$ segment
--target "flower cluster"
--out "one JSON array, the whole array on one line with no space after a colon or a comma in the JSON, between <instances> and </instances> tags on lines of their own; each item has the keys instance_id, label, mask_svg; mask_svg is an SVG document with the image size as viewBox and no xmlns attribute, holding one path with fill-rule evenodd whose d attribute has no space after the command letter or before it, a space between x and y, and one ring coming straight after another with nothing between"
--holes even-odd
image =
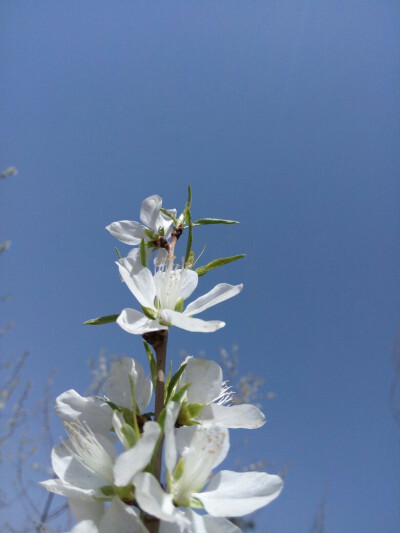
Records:
<instances>
[{"instance_id":1,"label":"flower cluster","mask_svg":"<svg viewBox=\"0 0 400 533\"><path fill-rule=\"evenodd\" d=\"M174 385L170 379L169 399L159 422L152 421L152 413L146 413L154 388L139 362L126 357L112 364L103 389L104 397L82 397L74 390L66 391L56 399L55 410L63 422L69 438L53 448L52 465L57 478L45 481L41 484L50 491L67 497L71 508L78 522L72 531L76 533L121 531L146 532L152 516L160 519L160 532L236 532L240 530L225 518L245 515L262 507L278 496L283 484L279 476L258 472L237 473L227 470L211 475L213 470L225 459L229 449L229 428L256 428L264 425L265 419L261 411L253 405L230 405L231 391L223 380L221 367L213 361L189 357L180 365ZM161 484L152 471L155 454L163 438L165 442L165 464L166 486ZM110 524L119 524L119 529L110 529ZM207 514L195 512L203 508Z\"/></svg>"},{"instance_id":2,"label":"flower cluster","mask_svg":"<svg viewBox=\"0 0 400 533\"><path fill-rule=\"evenodd\" d=\"M211 360L187 357L174 374L165 375L165 359L169 327L173 326L196 332L212 332L224 326L224 322L199 320L195 315L238 294L243 285L218 284L209 292L184 306L184 301L195 291L200 277L209 271L243 256L234 256L215 260L195 270L194 254L191 250L193 227L197 225L235 222L218 219L201 219L192 223L190 210L191 196L189 188L189 199L180 217L175 210L163 210L161 198L155 195L142 202L140 218L144 225L131 221L114 222L107 228L114 237L129 245L139 245L117 261L120 276L143 310L125 308L119 315L110 315L86 322L94 325L115 322L127 332L143 336L150 369L149 376L139 362L127 357L111 364L108 376L103 386L102 396L84 397L71 388L56 399L55 409L64 424L68 438L53 448L51 458L55 477L41 483L47 490L66 497L77 522L71 533L232 533L241 531L227 518L242 516L263 507L277 497L282 489L283 483L281 477L263 472L236 472L224 470L214 473L226 457L229 449L229 429L240 428L253 429L261 427L265 422L264 414L252 404L232 405L232 390L224 380L220 366ZM179 268L175 263L175 244L185 229L189 232L185 259ZM154 275L149 269L148 262L152 251L156 252Z\"/></svg>"}]
</instances>

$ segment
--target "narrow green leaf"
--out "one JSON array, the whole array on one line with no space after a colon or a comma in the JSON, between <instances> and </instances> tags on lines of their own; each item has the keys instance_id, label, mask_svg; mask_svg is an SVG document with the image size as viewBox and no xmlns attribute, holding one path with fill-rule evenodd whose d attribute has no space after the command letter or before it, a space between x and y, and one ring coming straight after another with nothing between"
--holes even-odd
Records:
<instances>
[{"instance_id":1,"label":"narrow green leaf","mask_svg":"<svg viewBox=\"0 0 400 533\"><path fill-rule=\"evenodd\" d=\"M172 401L178 402L179 403L183 397L187 390L191 384L189 383L187 383L177 391L176 392L172 398Z\"/></svg>"},{"instance_id":2,"label":"narrow green leaf","mask_svg":"<svg viewBox=\"0 0 400 533\"><path fill-rule=\"evenodd\" d=\"M238 221L221 219L209 218L203 218L193 222L193 226L207 225L216 224L226 224L230 225L232 224L236 224L240 223Z\"/></svg>"},{"instance_id":3,"label":"narrow green leaf","mask_svg":"<svg viewBox=\"0 0 400 533\"><path fill-rule=\"evenodd\" d=\"M157 318L157 314L155 310L154 309L143 306L141 306L144 314L149 318L152 320L156 320Z\"/></svg>"},{"instance_id":4,"label":"narrow green leaf","mask_svg":"<svg viewBox=\"0 0 400 533\"><path fill-rule=\"evenodd\" d=\"M164 404L166 404L166 402L165 400L168 392L170 380L171 380L172 368L172 361L170 361L169 369L167 377L165 381L164 396Z\"/></svg>"},{"instance_id":5,"label":"narrow green leaf","mask_svg":"<svg viewBox=\"0 0 400 533\"><path fill-rule=\"evenodd\" d=\"M116 252L119 260L120 259L121 259L122 256L121 255L117 247L115 247Z\"/></svg>"},{"instance_id":6,"label":"narrow green leaf","mask_svg":"<svg viewBox=\"0 0 400 533\"><path fill-rule=\"evenodd\" d=\"M193 228L190 209L188 207L186 214L186 219L188 223L188 235L186 251L184 263L185 265L189 260L192 248L193 238Z\"/></svg>"},{"instance_id":7,"label":"narrow green leaf","mask_svg":"<svg viewBox=\"0 0 400 533\"><path fill-rule=\"evenodd\" d=\"M119 316L119 314L111 314L113 315L108 315L88 320L83 323L85 325L93 325L97 326L98 325L102 325L115 322Z\"/></svg>"},{"instance_id":8,"label":"narrow green leaf","mask_svg":"<svg viewBox=\"0 0 400 533\"><path fill-rule=\"evenodd\" d=\"M153 386L155 389L156 381L157 369L157 365L152 351L149 344L147 342L143 341L150 368Z\"/></svg>"},{"instance_id":9,"label":"narrow green leaf","mask_svg":"<svg viewBox=\"0 0 400 533\"><path fill-rule=\"evenodd\" d=\"M196 418L201 413L205 406L205 404L195 403L191 404L187 404L189 405L187 406L188 412L191 418Z\"/></svg>"},{"instance_id":10,"label":"narrow green leaf","mask_svg":"<svg viewBox=\"0 0 400 533\"><path fill-rule=\"evenodd\" d=\"M144 231L147 236L152 240L156 240L158 237L157 233L156 233L150 229L149 228L145 228Z\"/></svg>"},{"instance_id":11,"label":"narrow green leaf","mask_svg":"<svg viewBox=\"0 0 400 533\"><path fill-rule=\"evenodd\" d=\"M178 220L176 218L171 212L166 209L162 208L160 208L160 211L165 215L172 220L173 220L175 226L178 226L179 224Z\"/></svg>"},{"instance_id":12,"label":"narrow green leaf","mask_svg":"<svg viewBox=\"0 0 400 533\"><path fill-rule=\"evenodd\" d=\"M198 275L200 277L206 274L209 270L217 268L229 263L237 260L241 258L245 257L245 254L241 254L239 255L217 259L212 261L206 265L205 265L194 270Z\"/></svg>"},{"instance_id":13,"label":"narrow green leaf","mask_svg":"<svg viewBox=\"0 0 400 533\"><path fill-rule=\"evenodd\" d=\"M187 204L186 204L189 209L190 209L192 201L192 196L191 187L189 183L188 188L188 197Z\"/></svg>"},{"instance_id":14,"label":"narrow green leaf","mask_svg":"<svg viewBox=\"0 0 400 533\"><path fill-rule=\"evenodd\" d=\"M175 481L179 480L183 473L184 469L184 459L185 458L181 457L178 462L174 470L173 476Z\"/></svg>"},{"instance_id":15,"label":"narrow green leaf","mask_svg":"<svg viewBox=\"0 0 400 533\"><path fill-rule=\"evenodd\" d=\"M140 254L141 262L144 267L148 267L147 256L146 251L146 247L145 242L143 237L140 243Z\"/></svg>"},{"instance_id":16,"label":"narrow green leaf","mask_svg":"<svg viewBox=\"0 0 400 533\"><path fill-rule=\"evenodd\" d=\"M165 403L169 403L168 402L173 392L175 387L179 380L182 374L186 367L186 364L182 364L178 370L171 378L168 384L167 390L167 394Z\"/></svg>"},{"instance_id":17,"label":"narrow green leaf","mask_svg":"<svg viewBox=\"0 0 400 533\"><path fill-rule=\"evenodd\" d=\"M136 435L136 439L139 440L140 438L140 432L137 419L137 407L136 398L135 383L133 378L130 374L129 376L130 384L131 389L132 403L133 427Z\"/></svg>"},{"instance_id":18,"label":"narrow green leaf","mask_svg":"<svg viewBox=\"0 0 400 533\"><path fill-rule=\"evenodd\" d=\"M174 309L174 311L181 312L183 311L184 301L183 297L182 299L181 297L176 303Z\"/></svg>"},{"instance_id":19,"label":"narrow green leaf","mask_svg":"<svg viewBox=\"0 0 400 533\"><path fill-rule=\"evenodd\" d=\"M124 425L123 423L121 430L127 441L130 447L132 447L136 444L137 440L136 432L135 431L132 426L128 425L130 424L125 423Z\"/></svg>"}]
</instances>

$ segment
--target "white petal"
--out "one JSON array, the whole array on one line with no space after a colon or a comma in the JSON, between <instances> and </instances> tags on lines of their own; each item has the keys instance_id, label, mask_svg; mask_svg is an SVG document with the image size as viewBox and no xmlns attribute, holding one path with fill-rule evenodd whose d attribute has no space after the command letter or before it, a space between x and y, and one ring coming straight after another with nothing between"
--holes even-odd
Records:
<instances>
[{"instance_id":1,"label":"white petal","mask_svg":"<svg viewBox=\"0 0 400 533\"><path fill-rule=\"evenodd\" d=\"M82 446L85 446L86 460L91 461L91 465L85 464L85 459L79 460L74 456L70 450L75 450L74 444L68 439L52 449L51 457L53 469L56 474L63 482L72 484L83 489L95 489L112 483L112 464L117 455L114 445L108 438L100 434L93 434L92 440L86 443L84 438L81 439ZM94 452L96 455L96 460L94 460ZM79 427L77 431L79 434Z\"/></svg>"},{"instance_id":2,"label":"white petal","mask_svg":"<svg viewBox=\"0 0 400 533\"><path fill-rule=\"evenodd\" d=\"M129 450L131 446L126 436L122 430L123 426L125 423L125 421L122 413L116 410L114 411L113 412L113 427L116 434L124 449L125 450Z\"/></svg>"},{"instance_id":3,"label":"white petal","mask_svg":"<svg viewBox=\"0 0 400 533\"><path fill-rule=\"evenodd\" d=\"M146 467L151 460L155 445L160 434L160 427L157 422L147 422L144 426L143 434L140 440L136 443L134 447L120 455L115 462L114 468L115 486L125 486L132 482L135 475Z\"/></svg>"},{"instance_id":4,"label":"white petal","mask_svg":"<svg viewBox=\"0 0 400 533\"><path fill-rule=\"evenodd\" d=\"M94 521L89 519L90 520L83 520L81 521L72 528L69 533L99 533L98 527Z\"/></svg>"},{"instance_id":5,"label":"white petal","mask_svg":"<svg viewBox=\"0 0 400 533\"><path fill-rule=\"evenodd\" d=\"M160 196L156 195L152 195L144 200L141 205L140 215L140 219L147 227L152 229L156 231L158 230L158 221L160 213L160 209L162 205L162 200Z\"/></svg>"},{"instance_id":6,"label":"white petal","mask_svg":"<svg viewBox=\"0 0 400 533\"><path fill-rule=\"evenodd\" d=\"M238 527L228 520L224 518L209 516L211 515L200 515L194 512L190 509L186 509L185 514L189 517L191 521L191 525L193 533L241 533L241 531Z\"/></svg>"},{"instance_id":7,"label":"white petal","mask_svg":"<svg viewBox=\"0 0 400 533\"><path fill-rule=\"evenodd\" d=\"M132 404L131 385L129 375L133 378L135 385L136 400L140 413L143 413L150 400L152 392L152 384L150 379L146 377L143 367L136 361L131 358L123 357L118 361L111 363L110 374L104 384L103 391L106 397L119 406L126 407L132 410Z\"/></svg>"},{"instance_id":8,"label":"white petal","mask_svg":"<svg viewBox=\"0 0 400 533\"><path fill-rule=\"evenodd\" d=\"M175 440L175 423L181 407L181 403L170 401L167 405L166 409L165 430L165 463L168 471L172 473L173 472L177 462L177 452Z\"/></svg>"},{"instance_id":9,"label":"white petal","mask_svg":"<svg viewBox=\"0 0 400 533\"><path fill-rule=\"evenodd\" d=\"M51 455L53 470L63 483L71 484L82 489L98 489L108 484L105 480L92 472L79 461L73 457L69 451L65 447L63 443L53 448ZM68 445L72 447L72 443ZM69 440L66 441L68 444Z\"/></svg>"},{"instance_id":10,"label":"white petal","mask_svg":"<svg viewBox=\"0 0 400 533\"><path fill-rule=\"evenodd\" d=\"M130 258L126 257L119 260L116 263L119 269L121 277L140 304L145 307L152 309L154 309L155 287L152 274L148 268L144 267L141 263Z\"/></svg>"},{"instance_id":11,"label":"white petal","mask_svg":"<svg viewBox=\"0 0 400 533\"><path fill-rule=\"evenodd\" d=\"M198 284L198 274L194 270L188 269L181 270L180 285L179 291L180 293L180 297L186 300L193 292L196 288Z\"/></svg>"},{"instance_id":12,"label":"white petal","mask_svg":"<svg viewBox=\"0 0 400 533\"><path fill-rule=\"evenodd\" d=\"M225 323L220 321L206 321L188 316L182 313L167 309L164 309L161 313L162 320L172 325L188 331L197 332L213 332L225 326Z\"/></svg>"},{"instance_id":13,"label":"white petal","mask_svg":"<svg viewBox=\"0 0 400 533\"><path fill-rule=\"evenodd\" d=\"M160 267L164 265L165 265L168 254L166 250L162 248L160 248L156 253L154 260L154 266L156 267ZM149 249L151 253L151 248L149 248Z\"/></svg>"},{"instance_id":14,"label":"white petal","mask_svg":"<svg viewBox=\"0 0 400 533\"><path fill-rule=\"evenodd\" d=\"M173 223L172 219L168 217L161 212L160 213L160 214L158 222L160 226L164 229L165 233L165 237L168 238L173 228ZM167 209L176 219L177 210L175 209Z\"/></svg>"},{"instance_id":15,"label":"white petal","mask_svg":"<svg viewBox=\"0 0 400 533\"><path fill-rule=\"evenodd\" d=\"M224 301L236 295L242 291L243 285L241 284L234 286L226 283L222 283L217 285L210 291L189 304L184 311L185 314L190 315L198 314L206 309Z\"/></svg>"},{"instance_id":16,"label":"white petal","mask_svg":"<svg viewBox=\"0 0 400 533\"><path fill-rule=\"evenodd\" d=\"M241 428L252 429L261 427L265 422L265 416L256 406L249 404L245 404L229 406L214 404L205 406L199 417L199 421L213 421L221 424L228 428Z\"/></svg>"},{"instance_id":17,"label":"white petal","mask_svg":"<svg viewBox=\"0 0 400 533\"><path fill-rule=\"evenodd\" d=\"M94 500L94 499L90 501L79 498L70 498L68 502L70 508L77 522L84 520L91 520L98 525L104 513L104 506L103 502L99 502Z\"/></svg>"},{"instance_id":18,"label":"white petal","mask_svg":"<svg viewBox=\"0 0 400 533\"><path fill-rule=\"evenodd\" d=\"M88 501L92 502L94 497L105 497L99 489L86 489L80 488L72 484L65 483L58 479L51 479L38 483L47 489L50 492L67 497L67 498Z\"/></svg>"},{"instance_id":19,"label":"white petal","mask_svg":"<svg viewBox=\"0 0 400 533\"><path fill-rule=\"evenodd\" d=\"M139 473L135 478L134 482L136 499L139 504L140 508L149 514L158 518L172 522L176 522L179 512L172 503L172 495L166 494L154 476L149 473Z\"/></svg>"},{"instance_id":20,"label":"white petal","mask_svg":"<svg viewBox=\"0 0 400 533\"><path fill-rule=\"evenodd\" d=\"M152 320L148 318L142 313L138 311L133 309L128 308L123 310L116 321L119 326L123 329L129 333L134 334L142 334L147 332L160 330L165 329L169 329L165 326L163 326L156 320Z\"/></svg>"},{"instance_id":21,"label":"white petal","mask_svg":"<svg viewBox=\"0 0 400 533\"><path fill-rule=\"evenodd\" d=\"M133 508L124 504L120 499L116 497L112 501L106 512L100 522L99 533L148 533L148 531L145 527L140 519L138 512Z\"/></svg>"},{"instance_id":22,"label":"white petal","mask_svg":"<svg viewBox=\"0 0 400 533\"><path fill-rule=\"evenodd\" d=\"M187 528L186 531L183 525L184 524L179 524L168 522L161 520L160 522L159 533L183 533L187 532Z\"/></svg>"},{"instance_id":23,"label":"white petal","mask_svg":"<svg viewBox=\"0 0 400 533\"><path fill-rule=\"evenodd\" d=\"M73 422L77 420L84 420L93 431L97 433L104 433L109 431L111 427L112 411L110 407L103 401L97 398L89 397L83 397L72 389L63 393L56 398L55 405L55 411L62 421L67 422Z\"/></svg>"},{"instance_id":24,"label":"white petal","mask_svg":"<svg viewBox=\"0 0 400 533\"><path fill-rule=\"evenodd\" d=\"M241 516L252 512L268 504L278 496L283 487L283 480L278 476L260 472L251 472L239 473L228 471L222 471L213 477L208 486L205 492L194 494L203 504L208 513L214 516Z\"/></svg>"},{"instance_id":25,"label":"white petal","mask_svg":"<svg viewBox=\"0 0 400 533\"><path fill-rule=\"evenodd\" d=\"M182 375L178 386L181 387L188 383L191 384L187 392L187 398L188 403L196 403L207 404L211 402L219 396L221 392L223 378L221 367L213 361L200 358L191 357L186 360L186 367Z\"/></svg>"},{"instance_id":26,"label":"white petal","mask_svg":"<svg viewBox=\"0 0 400 533\"><path fill-rule=\"evenodd\" d=\"M113 222L105 228L116 238L122 242L129 245L135 245L140 244L141 239L144 235L144 230L143 226L139 223L134 221L122 220L124 221Z\"/></svg>"}]
</instances>

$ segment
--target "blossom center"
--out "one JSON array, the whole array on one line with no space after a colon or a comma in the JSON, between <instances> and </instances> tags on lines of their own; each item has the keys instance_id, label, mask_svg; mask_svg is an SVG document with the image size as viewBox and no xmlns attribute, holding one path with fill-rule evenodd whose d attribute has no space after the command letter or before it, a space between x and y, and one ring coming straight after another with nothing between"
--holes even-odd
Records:
<instances>
[{"instance_id":1,"label":"blossom center","mask_svg":"<svg viewBox=\"0 0 400 533\"><path fill-rule=\"evenodd\" d=\"M114 483L113 468L113 461L108 453L97 437L89 427L86 422L77 421L70 423L66 422L65 424L69 437L69 443L64 442L63 444L68 451L72 454L75 459L95 475L105 480L110 484Z\"/></svg>"}]
</instances>

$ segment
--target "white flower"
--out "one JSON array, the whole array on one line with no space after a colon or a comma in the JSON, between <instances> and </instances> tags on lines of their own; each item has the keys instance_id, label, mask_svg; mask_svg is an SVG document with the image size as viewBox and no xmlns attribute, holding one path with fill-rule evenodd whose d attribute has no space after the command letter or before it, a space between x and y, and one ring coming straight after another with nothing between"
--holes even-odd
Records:
<instances>
[{"instance_id":1,"label":"white flower","mask_svg":"<svg viewBox=\"0 0 400 533\"><path fill-rule=\"evenodd\" d=\"M65 423L70 438L52 449L52 463L53 469L58 478L45 481L41 483L47 490L73 499L76 498L90 501L94 498L103 498L107 495L101 490L105 487L125 487L130 484L137 473L142 471L150 462L154 448L160 433L160 426L155 422L147 422L144 426L142 436L134 446L118 456L117 452L112 442L103 435L94 433L85 423L79 420L73 423ZM118 435L118 415L114 412L115 430Z\"/></svg>"},{"instance_id":2,"label":"white flower","mask_svg":"<svg viewBox=\"0 0 400 533\"><path fill-rule=\"evenodd\" d=\"M142 239L148 242L153 240L151 233L164 236L166 240L172 231L173 223L172 219L168 217L161 212L162 200L158 195L152 195L142 202L140 213L140 219L143 224L138 222L125 220L111 223L106 228L113 236L122 242L129 245L139 245ZM160 249L158 255L157 259L159 263L166 257L166 250ZM139 257L139 252L136 247L127 255L136 259ZM169 210L175 218L176 214L176 209Z\"/></svg>"},{"instance_id":3,"label":"white flower","mask_svg":"<svg viewBox=\"0 0 400 533\"><path fill-rule=\"evenodd\" d=\"M139 512L136 508L126 505L118 498L113 498L105 513L101 512L97 517L88 517L88 513L83 512L83 517L69 533L144 533L148 533L140 518ZM87 508L87 502L82 502L85 503L83 511Z\"/></svg>"},{"instance_id":4,"label":"white flower","mask_svg":"<svg viewBox=\"0 0 400 533\"><path fill-rule=\"evenodd\" d=\"M165 425L165 456L169 493L165 493L154 476L145 472L138 474L134 480L136 499L143 510L168 522L183 522L187 517L175 506L192 507L203 507L213 517L240 516L250 513L266 505L278 496L283 486L281 477L260 472L239 473L228 471L221 471L210 479L211 471L223 461L227 454L229 447L228 430L219 424L208 424L179 428L175 433L174 429L175 421L181 405L171 402L167 406ZM206 489L202 490L206 484ZM197 515L196 520L200 520Z\"/></svg>"},{"instance_id":5,"label":"white flower","mask_svg":"<svg viewBox=\"0 0 400 533\"><path fill-rule=\"evenodd\" d=\"M141 265L140 262L127 258L117 261L121 277L132 293L142 306L144 313L128 308L123 310L117 320L121 328L130 333L137 334L164 329L172 325L194 332L211 332L223 327L226 323L219 321L205 321L192 317L195 315L238 294L242 289L242 284L234 286L224 283L216 285L211 291L192 302L183 311L183 301L189 297L197 286L198 276L195 271L188 269L173 269L170 262L166 267L158 269L153 277L149 269Z\"/></svg>"},{"instance_id":6,"label":"white flower","mask_svg":"<svg viewBox=\"0 0 400 533\"><path fill-rule=\"evenodd\" d=\"M132 358L124 357L118 361L112 362L110 366L110 373L103 386L103 391L108 400L120 407L131 409L133 407L131 386L129 376L133 379L135 387L135 396L138 414L143 414L150 401L152 394L152 382L145 374L143 366ZM62 421L69 423L79 421L83 421L94 433L107 434L113 425L113 410L103 399L96 397L83 397L72 388L58 396L55 403L55 411Z\"/></svg>"},{"instance_id":7,"label":"white flower","mask_svg":"<svg viewBox=\"0 0 400 533\"><path fill-rule=\"evenodd\" d=\"M203 404L204 407L196 418L197 422L212 422L219 423L228 428L243 428L252 429L260 427L265 423L265 415L255 406L250 404L234 405L226 405L231 403L233 393L232 389L223 380L223 375L221 367L213 361L199 358L188 357L184 362L186 366L183 372L176 388L178 389L187 384L190 384L185 397L187 404Z\"/></svg>"}]
</instances>

